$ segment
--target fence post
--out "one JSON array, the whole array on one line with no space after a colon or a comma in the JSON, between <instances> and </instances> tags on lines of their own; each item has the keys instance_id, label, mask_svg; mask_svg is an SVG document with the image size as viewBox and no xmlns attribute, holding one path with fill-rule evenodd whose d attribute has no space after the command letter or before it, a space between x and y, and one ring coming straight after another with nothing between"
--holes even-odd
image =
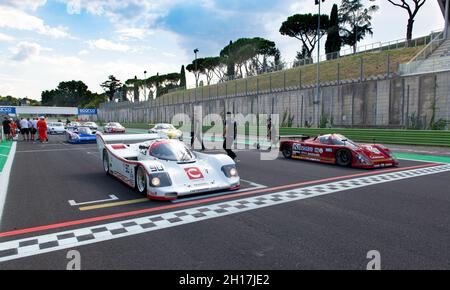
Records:
<instances>
[{"instance_id":1,"label":"fence post","mask_svg":"<svg viewBox=\"0 0 450 290\"><path fill-rule=\"evenodd\" d=\"M248 96L248 78L246 78L245 81L245 95Z\"/></svg>"},{"instance_id":2,"label":"fence post","mask_svg":"<svg viewBox=\"0 0 450 290\"><path fill-rule=\"evenodd\" d=\"M269 74L269 92L272 93L272 74Z\"/></svg>"},{"instance_id":3,"label":"fence post","mask_svg":"<svg viewBox=\"0 0 450 290\"><path fill-rule=\"evenodd\" d=\"M387 78L389 78L390 74L390 55L388 52L387 57Z\"/></svg>"},{"instance_id":4,"label":"fence post","mask_svg":"<svg viewBox=\"0 0 450 290\"><path fill-rule=\"evenodd\" d=\"M303 70L299 69L299 90L301 90L302 86L302 71Z\"/></svg>"},{"instance_id":5,"label":"fence post","mask_svg":"<svg viewBox=\"0 0 450 290\"><path fill-rule=\"evenodd\" d=\"M364 81L363 80L363 57L361 57L360 60L360 82Z\"/></svg>"},{"instance_id":6,"label":"fence post","mask_svg":"<svg viewBox=\"0 0 450 290\"><path fill-rule=\"evenodd\" d=\"M340 82L340 62L337 62L337 83L339 86Z\"/></svg>"}]
</instances>

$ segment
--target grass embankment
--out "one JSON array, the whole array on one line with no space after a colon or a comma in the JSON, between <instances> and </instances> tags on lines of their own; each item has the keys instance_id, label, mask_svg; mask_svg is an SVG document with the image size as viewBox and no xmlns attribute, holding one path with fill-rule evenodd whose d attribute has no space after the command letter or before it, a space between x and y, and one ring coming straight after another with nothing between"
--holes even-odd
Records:
<instances>
[{"instance_id":1,"label":"grass embankment","mask_svg":"<svg viewBox=\"0 0 450 290\"><path fill-rule=\"evenodd\" d=\"M422 46L416 46L418 47L404 48L386 51L378 51L346 56L333 60L325 61L321 62L320 67L321 82L329 82L338 80L337 73L339 63L339 80L355 79L359 79L361 72L361 58L363 63L363 77L366 78L370 76L382 75L387 73L388 63L390 72L396 72L398 64L407 62L424 47ZM201 96L213 98L219 96L241 94L246 92L265 91L272 89L280 89L285 87L297 87L301 81L302 86L316 84L316 76L317 64L311 64L294 68L242 79L221 83L216 85L204 86L197 89L197 96ZM176 98L181 97L185 94L194 93L195 89L181 90L163 95L162 98L172 97Z\"/></svg>"}]
</instances>

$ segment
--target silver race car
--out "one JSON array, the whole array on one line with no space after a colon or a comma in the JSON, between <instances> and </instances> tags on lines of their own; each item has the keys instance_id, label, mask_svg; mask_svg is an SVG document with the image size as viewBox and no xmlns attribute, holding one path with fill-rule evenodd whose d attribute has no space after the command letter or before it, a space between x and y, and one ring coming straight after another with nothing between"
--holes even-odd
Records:
<instances>
[{"instance_id":1,"label":"silver race car","mask_svg":"<svg viewBox=\"0 0 450 290\"><path fill-rule=\"evenodd\" d=\"M235 190L240 189L240 181L235 162L225 154L210 155L191 151L183 142L175 139L168 139L158 134L110 135L103 135L97 131L97 144L103 163L104 172L108 175L112 175L131 187L144 194L150 199L165 200L173 200L179 197L189 195L214 191ZM139 141L144 142L133 143Z\"/></svg>"}]
</instances>

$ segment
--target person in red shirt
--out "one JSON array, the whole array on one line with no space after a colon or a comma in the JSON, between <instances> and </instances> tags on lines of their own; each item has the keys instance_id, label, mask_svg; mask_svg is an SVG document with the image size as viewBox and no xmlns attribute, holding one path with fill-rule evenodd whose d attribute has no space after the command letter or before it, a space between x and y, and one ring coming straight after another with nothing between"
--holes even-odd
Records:
<instances>
[{"instance_id":1,"label":"person in red shirt","mask_svg":"<svg viewBox=\"0 0 450 290\"><path fill-rule=\"evenodd\" d=\"M15 122L11 122L10 124L10 128L11 138L14 139L16 133L17 125Z\"/></svg>"},{"instance_id":2,"label":"person in red shirt","mask_svg":"<svg viewBox=\"0 0 450 290\"><path fill-rule=\"evenodd\" d=\"M40 141L41 143L46 142L48 142L47 131L47 125L44 117L42 116L38 122L37 125L39 136Z\"/></svg>"}]
</instances>

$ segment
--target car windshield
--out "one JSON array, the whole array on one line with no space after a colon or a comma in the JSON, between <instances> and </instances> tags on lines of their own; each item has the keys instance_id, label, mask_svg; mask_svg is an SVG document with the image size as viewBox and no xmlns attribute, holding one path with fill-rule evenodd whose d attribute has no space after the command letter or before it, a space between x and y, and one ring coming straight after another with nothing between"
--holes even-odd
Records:
<instances>
[{"instance_id":1,"label":"car windshield","mask_svg":"<svg viewBox=\"0 0 450 290\"><path fill-rule=\"evenodd\" d=\"M178 141L164 141L162 142L158 142L151 146L150 150L150 154L154 157L164 160L176 161L181 162L189 162L195 160L195 156L193 152L183 143Z\"/></svg>"},{"instance_id":2,"label":"car windshield","mask_svg":"<svg viewBox=\"0 0 450 290\"><path fill-rule=\"evenodd\" d=\"M157 125L156 128L158 130L165 130L174 129L173 125L169 124L159 124L161 125Z\"/></svg>"},{"instance_id":3,"label":"car windshield","mask_svg":"<svg viewBox=\"0 0 450 290\"><path fill-rule=\"evenodd\" d=\"M90 128L86 127L79 127L78 129L78 133L81 134L92 134L92 132Z\"/></svg>"},{"instance_id":4,"label":"car windshield","mask_svg":"<svg viewBox=\"0 0 450 290\"><path fill-rule=\"evenodd\" d=\"M64 125L61 123L53 123L52 126L58 127L62 127Z\"/></svg>"},{"instance_id":5,"label":"car windshield","mask_svg":"<svg viewBox=\"0 0 450 290\"><path fill-rule=\"evenodd\" d=\"M110 126L115 127L119 127L122 126L118 123L110 123Z\"/></svg>"},{"instance_id":6,"label":"car windshield","mask_svg":"<svg viewBox=\"0 0 450 290\"><path fill-rule=\"evenodd\" d=\"M356 143L353 142L353 141L342 135L335 135L333 139L332 138L333 145L341 145L346 146L357 147Z\"/></svg>"}]
</instances>

